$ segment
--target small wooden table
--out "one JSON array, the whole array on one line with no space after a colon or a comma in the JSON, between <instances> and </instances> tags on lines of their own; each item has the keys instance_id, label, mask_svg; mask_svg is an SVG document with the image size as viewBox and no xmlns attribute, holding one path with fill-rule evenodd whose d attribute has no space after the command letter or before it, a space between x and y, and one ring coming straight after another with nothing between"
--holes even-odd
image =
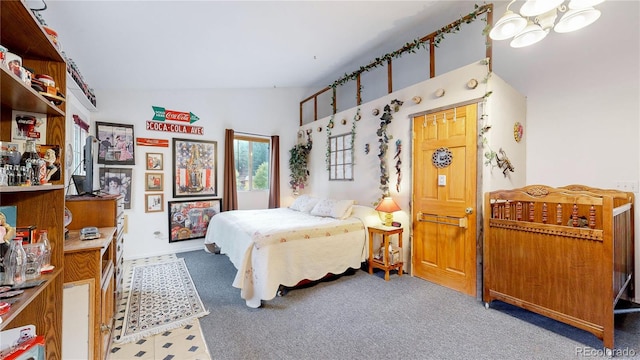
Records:
<instances>
[{"instance_id":1,"label":"small wooden table","mask_svg":"<svg viewBox=\"0 0 640 360\"><path fill-rule=\"evenodd\" d=\"M389 227L382 225L376 226L368 227L369 239L369 255L368 262L369 274L373 274L373 269L378 268L385 271L384 280L389 281L389 270L398 269L398 275L402 276L403 261L402 252L400 255L400 261L394 264L390 264L389 244L390 236L396 234L398 235L398 246L402 249L403 244L402 239L403 228L399 227ZM376 259L374 258L373 243L375 233L382 236L382 245L384 249L384 254L382 260Z\"/></svg>"}]
</instances>

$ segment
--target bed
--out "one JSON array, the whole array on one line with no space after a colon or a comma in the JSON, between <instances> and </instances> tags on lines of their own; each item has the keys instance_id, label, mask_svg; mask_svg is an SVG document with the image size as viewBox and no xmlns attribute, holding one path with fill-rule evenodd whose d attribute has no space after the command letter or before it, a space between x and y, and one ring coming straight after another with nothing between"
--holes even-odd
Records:
<instances>
[{"instance_id":1,"label":"bed","mask_svg":"<svg viewBox=\"0 0 640 360\"><path fill-rule=\"evenodd\" d=\"M211 218L205 240L205 251L212 252L213 243L219 248L221 254L226 254L237 270L233 285L241 290L241 296L249 307L256 308L261 306L263 300L271 300L276 296L280 287L292 287L304 280L318 280L329 274L341 274L350 269L359 269L367 254L365 223L376 214L373 208L353 205L353 201L322 199L316 201L312 198L310 203L299 206L302 201L297 201L289 208L253 210L238 210L223 212ZM317 210L320 203L330 204L323 209Z\"/></svg>"},{"instance_id":2,"label":"bed","mask_svg":"<svg viewBox=\"0 0 640 360\"><path fill-rule=\"evenodd\" d=\"M604 190L577 185L555 188L542 185L533 185L518 189L493 191L485 195L484 240L483 299L487 308L492 300L500 300L526 309L590 332L602 340L605 348L614 350L614 316L619 299L632 297L631 289L634 277L634 194L615 190Z\"/></svg>"}]
</instances>

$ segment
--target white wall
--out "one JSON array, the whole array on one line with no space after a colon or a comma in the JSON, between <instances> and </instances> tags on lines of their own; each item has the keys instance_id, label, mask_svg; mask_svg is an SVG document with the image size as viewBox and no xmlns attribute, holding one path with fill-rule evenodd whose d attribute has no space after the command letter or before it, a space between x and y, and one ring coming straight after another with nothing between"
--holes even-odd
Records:
<instances>
[{"instance_id":1,"label":"white wall","mask_svg":"<svg viewBox=\"0 0 640 360\"><path fill-rule=\"evenodd\" d=\"M173 200L172 179L173 181L171 138L181 138L217 141L218 197L222 197L223 180L224 129L231 128L236 131L254 134L280 136L281 190L283 201L287 201L289 176L288 165L288 149L295 144L298 114L298 103L302 96L301 89L268 88L260 89L198 90L184 91L97 91L98 112L91 114L92 121L133 124L135 137L169 139L169 148L139 146L135 147L136 166L121 166L133 168L132 207L124 212L128 219L128 231L125 237L124 258L129 259L198 249L202 249L204 239L198 239L168 243L168 218L165 202ZM153 117L152 105L180 111L190 111L201 119L192 125L204 127L204 136L146 130L145 123ZM144 194L145 152L163 153L164 162L164 190L165 212L145 213ZM251 193L242 192L238 194L240 208L267 208L266 192ZM93 125L89 133L96 133ZM193 198L180 198L174 200L197 199Z\"/></svg>"}]
</instances>

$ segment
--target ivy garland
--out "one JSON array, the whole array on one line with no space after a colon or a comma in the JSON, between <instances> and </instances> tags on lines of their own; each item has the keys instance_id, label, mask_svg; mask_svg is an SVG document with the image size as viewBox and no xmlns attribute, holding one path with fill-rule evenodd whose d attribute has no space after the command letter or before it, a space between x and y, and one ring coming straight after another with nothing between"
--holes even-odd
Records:
<instances>
[{"instance_id":1,"label":"ivy garland","mask_svg":"<svg viewBox=\"0 0 640 360\"><path fill-rule=\"evenodd\" d=\"M343 85L350 81L356 80L360 74L385 65L391 60L400 58L404 53L415 53L421 48L428 50L427 44L430 39L421 39L419 38L405 44L402 48L377 58L371 63L365 66L362 66L357 70L349 74L346 73L341 77L328 86L334 90L332 96L331 105L335 104L335 89L339 86ZM462 25L471 23L477 20L478 16L490 11L488 7L475 4L474 11L465 16L461 16L461 18L448 26L437 31L433 40L435 48L444 40L446 34L454 34L460 31ZM487 33L491 25L487 24L482 33ZM481 19L486 22L486 17Z\"/></svg>"},{"instance_id":2,"label":"ivy garland","mask_svg":"<svg viewBox=\"0 0 640 360\"><path fill-rule=\"evenodd\" d=\"M351 135L351 142L352 160L352 164L355 164L355 142L357 123L361 117L360 112L360 108L358 107L355 114L352 122Z\"/></svg>"},{"instance_id":3,"label":"ivy garland","mask_svg":"<svg viewBox=\"0 0 640 360\"><path fill-rule=\"evenodd\" d=\"M331 152L330 145L331 131L334 126L334 122L335 114L332 114L328 123L326 127L327 140L326 149L325 161L326 163L326 170L330 172L330 156Z\"/></svg>"},{"instance_id":4,"label":"ivy garland","mask_svg":"<svg viewBox=\"0 0 640 360\"><path fill-rule=\"evenodd\" d=\"M387 128L392 120L392 108L396 113L403 104L403 102L394 98L389 105L385 105L383 115L379 118L381 119L380 126L376 133L379 138L379 150L378 157L380 161L380 170L381 174L380 179L380 188L382 191L382 197L389 196L389 173L386 156L388 148L388 141L393 138L392 135L387 135Z\"/></svg>"},{"instance_id":5,"label":"ivy garland","mask_svg":"<svg viewBox=\"0 0 640 360\"><path fill-rule=\"evenodd\" d=\"M309 175L308 164L308 156L312 148L312 142L310 134L307 134L307 142L304 144L296 144L290 151L289 167L291 172L290 176L291 178L289 184L295 194L300 189L302 189L306 183Z\"/></svg>"},{"instance_id":6,"label":"ivy garland","mask_svg":"<svg viewBox=\"0 0 640 360\"><path fill-rule=\"evenodd\" d=\"M497 166L496 152L489 146L488 141L486 137L486 133L491 129L491 125L488 124L488 115L485 113L487 100L491 95L493 91L486 91L483 97L483 114L479 117L482 124L479 135L482 139L482 145L486 150L483 155L484 155L485 159L484 165L488 165L492 168ZM491 74L489 70L489 59L485 59L484 64L487 68L487 74L485 78L482 82L485 83L488 89L488 84Z\"/></svg>"}]
</instances>

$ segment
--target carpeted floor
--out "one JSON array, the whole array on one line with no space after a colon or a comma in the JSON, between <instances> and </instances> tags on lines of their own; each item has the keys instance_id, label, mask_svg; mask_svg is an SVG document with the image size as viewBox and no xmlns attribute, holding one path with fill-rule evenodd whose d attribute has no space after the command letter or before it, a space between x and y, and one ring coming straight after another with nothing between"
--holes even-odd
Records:
<instances>
[{"instance_id":1,"label":"carpeted floor","mask_svg":"<svg viewBox=\"0 0 640 360\"><path fill-rule=\"evenodd\" d=\"M177 254L184 259L202 300L211 313L199 320L212 359L568 359L603 356L602 343L594 336L584 331L500 302L495 302L487 310L479 300L414 277L392 275L389 282L384 281L379 273L372 275L360 270L332 281L288 292L285 296L264 302L262 308L250 309L240 297L240 291L231 286L236 270L226 256L210 254L202 250ZM616 315L616 349L620 351L618 359L640 358L640 313Z\"/></svg>"}]
</instances>

